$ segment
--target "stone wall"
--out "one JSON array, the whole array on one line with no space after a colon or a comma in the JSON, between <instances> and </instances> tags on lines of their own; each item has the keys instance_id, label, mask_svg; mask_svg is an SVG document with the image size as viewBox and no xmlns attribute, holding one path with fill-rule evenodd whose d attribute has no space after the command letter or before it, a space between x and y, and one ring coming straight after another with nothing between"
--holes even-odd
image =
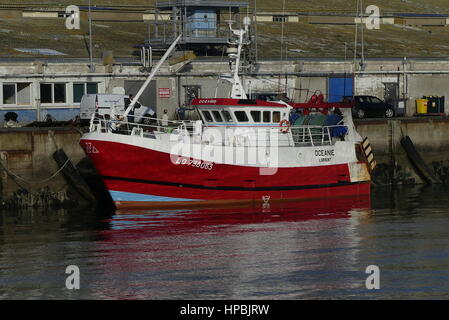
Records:
<instances>
[{"instance_id":1,"label":"stone wall","mask_svg":"<svg viewBox=\"0 0 449 320\"><path fill-rule=\"evenodd\" d=\"M409 136L418 151L425 162L437 176L445 183L449 183L449 138L449 119L425 119L371 120L355 121L356 127L359 133L364 137L368 137L373 149L374 155L378 165L374 172L374 182L381 185L390 184L416 184L423 183L423 179L418 175L414 167L408 158L400 142L403 137Z\"/></svg>"},{"instance_id":2,"label":"stone wall","mask_svg":"<svg viewBox=\"0 0 449 320\"><path fill-rule=\"evenodd\" d=\"M57 149L62 148L75 166L85 155L78 143L81 133L75 129L61 128L44 129L40 128L18 128L16 129L0 129L0 207L48 206L56 206L69 205L73 203L80 205L84 203L83 198L72 188L68 184L60 172L49 180L59 168L52 156Z\"/></svg>"}]
</instances>

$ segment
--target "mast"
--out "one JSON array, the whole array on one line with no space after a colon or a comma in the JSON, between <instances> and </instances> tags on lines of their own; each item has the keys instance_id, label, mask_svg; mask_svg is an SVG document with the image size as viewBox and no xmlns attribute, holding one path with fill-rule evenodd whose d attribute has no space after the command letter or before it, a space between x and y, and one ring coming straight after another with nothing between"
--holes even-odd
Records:
<instances>
[{"instance_id":1,"label":"mast","mask_svg":"<svg viewBox=\"0 0 449 320\"><path fill-rule=\"evenodd\" d=\"M246 29L239 29L237 30L232 28L232 22L229 23L229 27L232 33L238 37L238 40L229 43L233 45L237 45L237 53L229 52L229 57L231 61L231 72L233 72L231 94L231 98L236 99L247 99L247 96L240 79L239 74L240 65L241 61L241 57L242 49L243 45L247 45L248 43L246 40L244 44L244 35L248 33L249 26L251 22L249 17L244 17L243 22Z\"/></svg>"}]
</instances>

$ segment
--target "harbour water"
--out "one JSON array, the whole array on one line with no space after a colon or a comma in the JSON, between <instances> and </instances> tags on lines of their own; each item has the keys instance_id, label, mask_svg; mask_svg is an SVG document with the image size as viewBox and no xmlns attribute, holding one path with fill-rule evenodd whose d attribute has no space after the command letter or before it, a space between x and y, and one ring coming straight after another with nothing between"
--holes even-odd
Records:
<instances>
[{"instance_id":1,"label":"harbour water","mask_svg":"<svg viewBox=\"0 0 449 320\"><path fill-rule=\"evenodd\" d=\"M449 191L443 186L417 186L397 189L375 189L370 198L319 200L286 204L268 203L249 208L228 208L195 210L127 211L108 214L74 210L29 210L18 212L1 212L0 217L0 299L268 299L449 299ZM80 271L80 290L66 289L66 268L70 265L77 265ZM365 283L368 276L365 269L371 265L378 266L380 271L380 289L368 290Z\"/></svg>"}]
</instances>

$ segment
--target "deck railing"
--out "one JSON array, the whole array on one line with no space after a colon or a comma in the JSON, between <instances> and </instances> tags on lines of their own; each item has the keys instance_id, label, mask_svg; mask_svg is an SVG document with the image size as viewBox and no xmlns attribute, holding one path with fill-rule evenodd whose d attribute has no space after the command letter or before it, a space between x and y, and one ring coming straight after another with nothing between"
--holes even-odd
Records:
<instances>
[{"instance_id":1,"label":"deck railing","mask_svg":"<svg viewBox=\"0 0 449 320\"><path fill-rule=\"evenodd\" d=\"M275 127L266 129L265 135L260 135L258 131L242 133L235 136L231 139L225 134L222 135L221 141L214 139L213 144L220 145L234 144L252 146L270 146L272 137L269 132L277 132L278 136L277 143L281 146L318 146L333 145L338 138L343 139L347 135L348 127L341 125L333 126L291 126L288 133L281 133L280 128ZM212 143L204 133L213 128L196 121L178 121L166 120L154 118L142 117L142 123L135 123L130 121L114 120L107 117L96 117L91 120L90 132L108 132L125 135L135 135L143 137L156 139L157 135L173 133L182 136L195 137L196 141L200 141L204 143ZM261 130L255 126L254 130Z\"/></svg>"},{"instance_id":2,"label":"deck railing","mask_svg":"<svg viewBox=\"0 0 449 320\"><path fill-rule=\"evenodd\" d=\"M99 116L92 119L91 118L90 131L103 132L112 132L112 133L128 135L132 134L136 134L136 132L141 132L150 135L155 132L160 133L170 133L177 129L177 132L185 131L186 133L193 132L195 121L179 121L167 120L149 117L141 117L141 123L136 123L132 121L134 116L132 115L128 115L128 119L124 120L112 119L107 116Z\"/></svg>"},{"instance_id":3,"label":"deck railing","mask_svg":"<svg viewBox=\"0 0 449 320\"><path fill-rule=\"evenodd\" d=\"M295 146L313 146L334 145L334 138L344 138L348 131L348 127L343 125L337 125L333 126L295 126L290 128Z\"/></svg>"}]
</instances>

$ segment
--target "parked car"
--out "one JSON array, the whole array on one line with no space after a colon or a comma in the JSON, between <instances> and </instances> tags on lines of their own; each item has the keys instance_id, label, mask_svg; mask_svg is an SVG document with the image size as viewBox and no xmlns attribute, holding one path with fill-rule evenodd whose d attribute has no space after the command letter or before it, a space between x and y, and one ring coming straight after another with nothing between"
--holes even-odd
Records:
<instances>
[{"instance_id":1,"label":"parked car","mask_svg":"<svg viewBox=\"0 0 449 320\"><path fill-rule=\"evenodd\" d=\"M391 118L395 116L395 109L393 105L389 104L374 96L361 95L359 96L354 96L355 101L355 105L352 110L353 116L360 119L370 117L382 117Z\"/></svg>"}]
</instances>

